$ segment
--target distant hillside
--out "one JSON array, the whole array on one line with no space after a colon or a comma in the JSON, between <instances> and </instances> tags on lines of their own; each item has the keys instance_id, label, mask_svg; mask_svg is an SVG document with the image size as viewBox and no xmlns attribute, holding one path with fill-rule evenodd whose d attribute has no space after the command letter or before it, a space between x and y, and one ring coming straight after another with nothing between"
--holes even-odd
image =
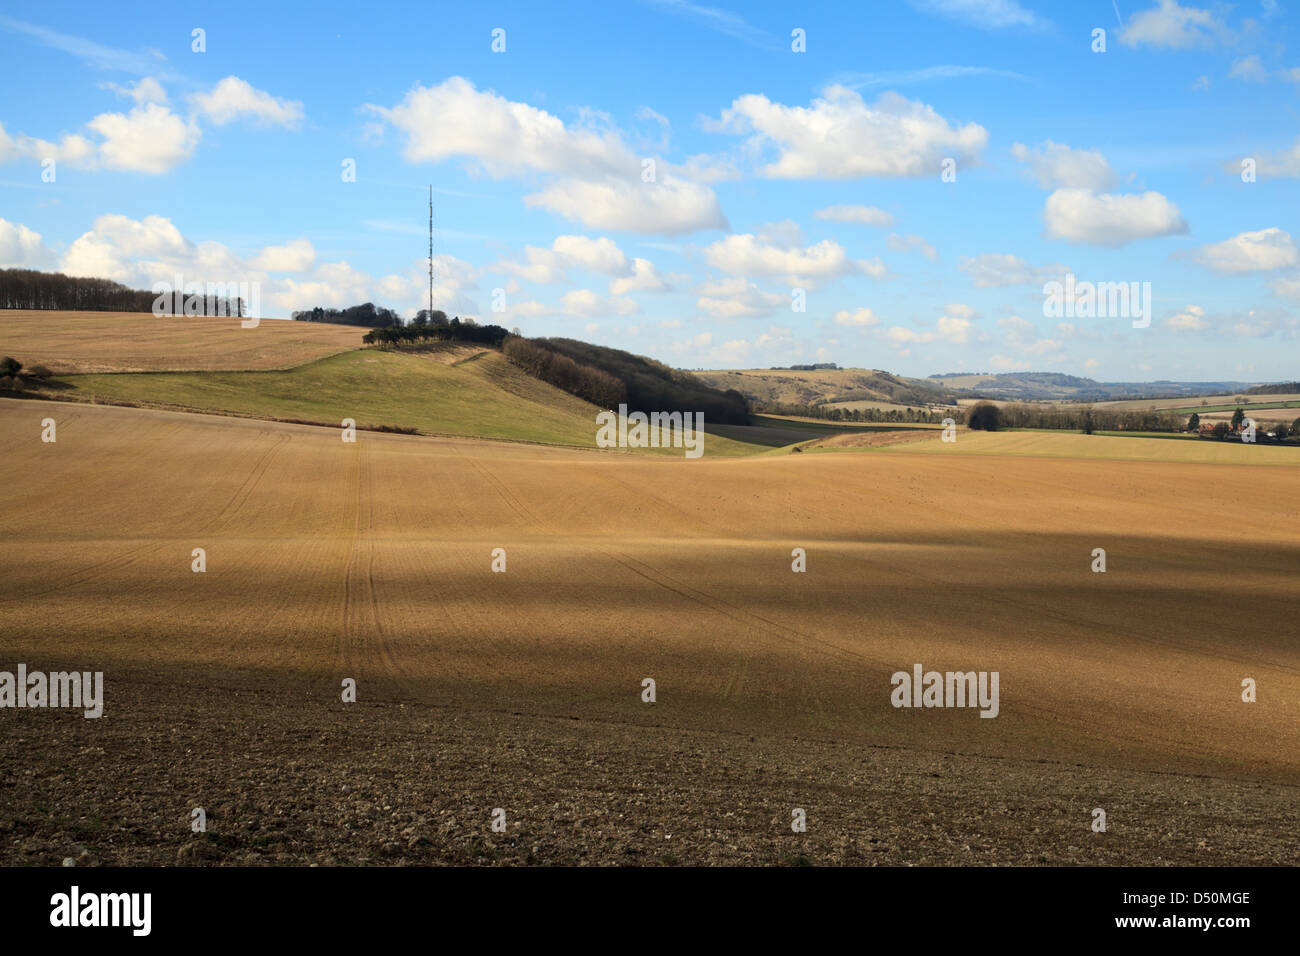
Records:
<instances>
[{"instance_id":1,"label":"distant hillside","mask_svg":"<svg viewBox=\"0 0 1300 956\"><path fill-rule=\"evenodd\" d=\"M1041 401L1095 401L1132 399L1189 397L1237 392L1250 388L1253 383L1233 382L1181 382L1161 381L1144 383L1126 382L1099 382L1091 379L1060 373L1040 372L986 373L964 372L932 375L927 381L955 392L964 398L983 397L1002 400Z\"/></svg>"},{"instance_id":2,"label":"distant hillside","mask_svg":"<svg viewBox=\"0 0 1300 956\"><path fill-rule=\"evenodd\" d=\"M952 389L928 381L904 378L880 370L819 368L815 369L765 369L697 371L691 374L714 388L735 390L746 397L759 411L780 406L802 405L807 406L844 402L868 401L920 406L931 404L953 404L957 396Z\"/></svg>"}]
</instances>

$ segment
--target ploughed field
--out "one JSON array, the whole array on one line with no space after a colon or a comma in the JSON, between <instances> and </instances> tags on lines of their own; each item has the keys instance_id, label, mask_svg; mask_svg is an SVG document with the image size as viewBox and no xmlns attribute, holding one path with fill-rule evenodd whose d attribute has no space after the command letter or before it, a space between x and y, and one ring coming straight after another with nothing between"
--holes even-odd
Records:
<instances>
[{"instance_id":1,"label":"ploughed field","mask_svg":"<svg viewBox=\"0 0 1300 956\"><path fill-rule=\"evenodd\" d=\"M0 399L0 669L104 671L104 717L51 709L0 709L0 863L118 863L954 863L1300 863L1300 592L1296 465L1149 461L1005 453L951 454L911 446L702 460L364 432L345 444L337 429L142 409ZM999 716L985 720L975 708L893 708L891 674L924 670L999 672ZM192 808L205 808L207 833L190 832ZM57 442L39 440L44 417L57 420ZM791 832L792 809L807 811L807 833ZM1094 548L1107 550L1107 573L1091 572ZM793 548L806 549L807 572L791 572ZM1258 702L1242 702L1242 679L1257 681ZM357 703L340 701L343 679L356 680ZM1092 832L1093 809L1106 810L1107 832ZM206 550L206 572L191 571L193 549ZM492 832L493 809L505 810L506 833ZM643 679L656 681L656 702L642 702ZM491 570L496 549L505 549L505 573Z\"/></svg>"},{"instance_id":2,"label":"ploughed field","mask_svg":"<svg viewBox=\"0 0 1300 956\"><path fill-rule=\"evenodd\" d=\"M355 326L259 319L255 326L244 327L239 317L155 316L149 313L125 313L6 309L0 312L0 355L12 355L29 367L42 364L57 373L128 372L172 370L266 370L287 368L360 347L366 330Z\"/></svg>"}]
</instances>

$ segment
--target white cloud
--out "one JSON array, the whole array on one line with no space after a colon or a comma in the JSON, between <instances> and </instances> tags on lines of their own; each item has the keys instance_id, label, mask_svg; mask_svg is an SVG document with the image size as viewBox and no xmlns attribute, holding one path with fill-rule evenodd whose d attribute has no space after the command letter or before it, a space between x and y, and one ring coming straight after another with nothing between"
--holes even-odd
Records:
<instances>
[{"instance_id":1,"label":"white cloud","mask_svg":"<svg viewBox=\"0 0 1300 956\"><path fill-rule=\"evenodd\" d=\"M1019 26L1032 27L1042 25L1042 20L1016 0L910 0L911 4L919 10L936 13L984 29L990 29Z\"/></svg>"},{"instance_id":2,"label":"white cloud","mask_svg":"<svg viewBox=\"0 0 1300 956\"><path fill-rule=\"evenodd\" d=\"M302 121L304 114L302 102L278 98L255 88L245 81L233 75L222 79L208 92L193 95L192 100L198 112L208 118L216 125L225 125L238 119L249 118L260 124L294 128Z\"/></svg>"},{"instance_id":3,"label":"white cloud","mask_svg":"<svg viewBox=\"0 0 1300 956\"><path fill-rule=\"evenodd\" d=\"M41 235L20 223L12 223L0 217L0 267L13 268L44 268L51 262L51 254L43 244Z\"/></svg>"},{"instance_id":4,"label":"white cloud","mask_svg":"<svg viewBox=\"0 0 1300 956\"><path fill-rule=\"evenodd\" d=\"M759 171L768 178L817 179L844 179L870 176L901 177L938 176L943 159L951 157L963 164L976 161L987 142L987 130L975 123L954 127L931 107L892 92L884 93L869 106L857 92L840 85L829 85L809 107L787 106L773 102L762 94L746 94L736 99L716 121L706 123L706 129L749 135L754 149L766 146L775 147L779 157Z\"/></svg>"},{"instance_id":5,"label":"white cloud","mask_svg":"<svg viewBox=\"0 0 1300 956\"><path fill-rule=\"evenodd\" d=\"M434 87L415 86L395 107L386 108L370 105L369 109L406 134L404 156L410 162L436 162L455 157L473 157L496 176L528 168L556 174L640 173L640 164L615 132L593 127L569 128L556 116L525 103L511 101L491 91L478 91L470 80L455 75Z\"/></svg>"},{"instance_id":6,"label":"white cloud","mask_svg":"<svg viewBox=\"0 0 1300 956\"><path fill-rule=\"evenodd\" d=\"M193 153L202 134L195 121L184 119L165 106L153 102L132 108L128 113L103 113L91 120L87 126L104 138L98 147L99 160L108 168L156 174L164 173L188 159Z\"/></svg>"},{"instance_id":7,"label":"white cloud","mask_svg":"<svg viewBox=\"0 0 1300 956\"><path fill-rule=\"evenodd\" d=\"M633 291L661 292L670 290L669 286L650 261L636 256L632 261L632 275L612 279L609 288L610 294L618 296Z\"/></svg>"},{"instance_id":8,"label":"white cloud","mask_svg":"<svg viewBox=\"0 0 1300 956\"><path fill-rule=\"evenodd\" d=\"M726 229L728 225L714 192L705 186L665 174L655 183L642 183L639 178L630 179L610 178L602 180L565 179L539 192L523 197L528 206L539 206L591 228L628 231L664 235L677 235L705 229Z\"/></svg>"},{"instance_id":9,"label":"white cloud","mask_svg":"<svg viewBox=\"0 0 1300 956\"><path fill-rule=\"evenodd\" d=\"M1247 82L1262 83L1266 82L1268 78L1268 72L1259 56L1253 54L1236 60L1233 64L1228 74L1230 78L1240 79Z\"/></svg>"},{"instance_id":10,"label":"white cloud","mask_svg":"<svg viewBox=\"0 0 1300 956\"><path fill-rule=\"evenodd\" d=\"M1032 323L1018 316L1012 315L999 320L998 324L1006 333L1007 344L1020 353L1038 356L1051 356L1058 359L1064 344L1062 340L1039 337L1036 326Z\"/></svg>"},{"instance_id":11,"label":"white cloud","mask_svg":"<svg viewBox=\"0 0 1300 956\"><path fill-rule=\"evenodd\" d=\"M1040 286L1047 281L1060 278L1070 270L1060 263L1037 268L1025 260L1012 254L983 253L975 257L959 257L958 268L969 276L976 287L985 288L1025 285Z\"/></svg>"},{"instance_id":12,"label":"white cloud","mask_svg":"<svg viewBox=\"0 0 1300 956\"><path fill-rule=\"evenodd\" d=\"M117 213L97 217L92 229L74 241L63 256L59 270L72 276L98 277L139 283L149 271L145 263L165 265L164 271L192 263L197 258L197 247L187 241L169 218L153 215L137 221ZM194 281L204 281L197 275Z\"/></svg>"},{"instance_id":13,"label":"white cloud","mask_svg":"<svg viewBox=\"0 0 1300 956\"><path fill-rule=\"evenodd\" d=\"M873 226L890 227L894 225L895 219L891 213L874 207L859 205L834 205L815 211L815 217L822 220Z\"/></svg>"},{"instance_id":14,"label":"white cloud","mask_svg":"<svg viewBox=\"0 0 1300 956\"><path fill-rule=\"evenodd\" d=\"M26 158L42 163L49 159L76 166L88 166L94 163L95 145L81 135L66 134L56 143L20 134L17 138L11 137L0 123L0 163Z\"/></svg>"},{"instance_id":15,"label":"white cloud","mask_svg":"<svg viewBox=\"0 0 1300 956\"><path fill-rule=\"evenodd\" d=\"M1168 49L1186 49L1212 46L1216 39L1228 38L1229 32L1211 11L1195 7L1183 7L1175 0L1159 0L1158 6L1133 15L1120 34L1120 42L1131 47L1142 45Z\"/></svg>"},{"instance_id":16,"label":"white cloud","mask_svg":"<svg viewBox=\"0 0 1300 956\"><path fill-rule=\"evenodd\" d=\"M532 282L555 283L568 281L564 270L571 267L584 269L611 276L627 276L630 268L627 258L614 241L606 237L594 238L575 235L563 235L556 238L549 249L532 246L525 246L525 261L502 260L484 269L483 272L502 272L518 276Z\"/></svg>"},{"instance_id":17,"label":"white cloud","mask_svg":"<svg viewBox=\"0 0 1300 956\"><path fill-rule=\"evenodd\" d=\"M316 255L312 243L305 239L298 239L281 246L267 246L252 262L255 268L268 272L292 272L297 273L310 271L314 263Z\"/></svg>"},{"instance_id":18,"label":"white cloud","mask_svg":"<svg viewBox=\"0 0 1300 956\"><path fill-rule=\"evenodd\" d=\"M1280 297L1300 301L1300 276L1292 276L1279 278L1271 281L1269 285L1274 294Z\"/></svg>"},{"instance_id":19,"label":"white cloud","mask_svg":"<svg viewBox=\"0 0 1300 956\"><path fill-rule=\"evenodd\" d=\"M706 261L712 266L734 276L782 276L794 286L813 286L819 281L855 273L865 274L879 279L888 272L879 260L852 260L841 245L829 239L807 246L801 246L802 239L794 223L782 223L767 227L759 233L732 234L711 244L704 250Z\"/></svg>"},{"instance_id":20,"label":"white cloud","mask_svg":"<svg viewBox=\"0 0 1300 956\"><path fill-rule=\"evenodd\" d=\"M1289 233L1276 227L1272 227L1262 230L1242 233L1221 242L1204 246L1195 252L1195 258L1198 263L1220 274L1237 274L1268 271L1300 265L1300 251Z\"/></svg>"},{"instance_id":21,"label":"white cloud","mask_svg":"<svg viewBox=\"0 0 1300 956\"><path fill-rule=\"evenodd\" d=\"M890 344L897 348L913 344L927 344L937 342L961 345L970 341L974 326L971 320L976 314L971 307L963 304L950 304L945 307L944 313L936 323L936 330L921 332L901 326L893 326L883 332L884 336Z\"/></svg>"},{"instance_id":22,"label":"white cloud","mask_svg":"<svg viewBox=\"0 0 1300 956\"><path fill-rule=\"evenodd\" d=\"M1300 177L1300 136L1289 149L1279 153L1262 153L1257 158L1257 171L1259 175L1291 178ZM1225 164L1225 169L1232 175L1238 175L1241 171L1240 160L1234 159Z\"/></svg>"},{"instance_id":23,"label":"white cloud","mask_svg":"<svg viewBox=\"0 0 1300 956\"><path fill-rule=\"evenodd\" d=\"M767 316L781 306L788 306L790 301L787 296L762 290L748 279L738 278L705 281L698 290L697 307L715 318L728 319Z\"/></svg>"},{"instance_id":24,"label":"white cloud","mask_svg":"<svg viewBox=\"0 0 1300 956\"><path fill-rule=\"evenodd\" d=\"M1102 190L1113 187L1116 177L1109 164L1099 151L1076 149L1049 140L1032 149L1021 143L1012 144L1011 153L1019 162L1026 164L1030 172L1044 189L1075 187Z\"/></svg>"},{"instance_id":25,"label":"white cloud","mask_svg":"<svg viewBox=\"0 0 1300 956\"><path fill-rule=\"evenodd\" d=\"M147 76L142 78L133 85L125 86L110 82L102 85L120 95L129 97L134 100L137 105L143 105L149 103L167 104L168 100L167 94L158 80L151 76Z\"/></svg>"},{"instance_id":26,"label":"white cloud","mask_svg":"<svg viewBox=\"0 0 1300 956\"><path fill-rule=\"evenodd\" d=\"M921 236L912 234L902 235L894 233L889 235L886 239L886 244L890 249L902 252L917 251L932 261L938 260L939 256L936 249Z\"/></svg>"},{"instance_id":27,"label":"white cloud","mask_svg":"<svg viewBox=\"0 0 1300 956\"><path fill-rule=\"evenodd\" d=\"M1165 322L1166 326L1175 331L1203 331L1209 327L1204 308L1196 305L1188 305L1183 311L1174 315Z\"/></svg>"},{"instance_id":28,"label":"white cloud","mask_svg":"<svg viewBox=\"0 0 1300 956\"><path fill-rule=\"evenodd\" d=\"M417 86L392 108L367 107L405 135L404 156L409 162L437 162L456 157L469 159L493 176L519 175L530 170L557 176L558 180L524 199L528 205L545 208L592 228L619 229L668 235L727 226L715 194L708 187L673 174L662 162L653 182L642 182L642 160L600 114L586 110L580 123L569 127L554 115L525 103L511 101L493 92L477 90L466 78L455 76L434 87Z\"/></svg>"},{"instance_id":29,"label":"white cloud","mask_svg":"<svg viewBox=\"0 0 1300 956\"><path fill-rule=\"evenodd\" d=\"M850 327L870 327L880 325L880 320L870 308L860 307L852 312L845 310L838 311L833 318L834 324Z\"/></svg>"},{"instance_id":30,"label":"white cloud","mask_svg":"<svg viewBox=\"0 0 1300 956\"><path fill-rule=\"evenodd\" d=\"M563 314L586 318L613 314L623 316L635 314L640 310L636 302L627 298L618 297L606 299L591 290L581 289L571 291L562 296L560 303Z\"/></svg>"},{"instance_id":31,"label":"white cloud","mask_svg":"<svg viewBox=\"0 0 1300 956\"><path fill-rule=\"evenodd\" d=\"M50 159L91 168L98 166L111 169L162 175L192 157L203 133L198 118L205 115L220 125L240 115L252 115L266 122L294 125L301 116L301 104L277 100L231 75L216 85L211 93L192 96L196 111L184 117L168 108L166 91L156 79L148 75L129 87L108 83L107 87L136 101L128 112L101 112L85 125L102 139L97 143L79 134L65 135L57 144L28 136L10 137L0 126L0 162L26 157L42 161Z\"/></svg>"},{"instance_id":32,"label":"white cloud","mask_svg":"<svg viewBox=\"0 0 1300 956\"><path fill-rule=\"evenodd\" d=\"M1111 247L1121 246L1138 239L1187 234L1188 228L1177 206L1160 193L1151 191L1141 194L1106 194L1078 188L1062 188L1048 196L1044 211L1047 235L1051 238Z\"/></svg>"}]
</instances>

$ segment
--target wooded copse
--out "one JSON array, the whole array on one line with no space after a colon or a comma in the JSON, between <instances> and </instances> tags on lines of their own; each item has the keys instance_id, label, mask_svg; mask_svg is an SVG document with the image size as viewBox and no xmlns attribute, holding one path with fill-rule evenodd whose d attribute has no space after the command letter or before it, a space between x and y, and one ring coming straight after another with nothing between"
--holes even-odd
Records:
<instances>
[{"instance_id":1,"label":"wooded copse","mask_svg":"<svg viewBox=\"0 0 1300 956\"><path fill-rule=\"evenodd\" d=\"M161 296L153 291L135 290L112 280L92 277L80 277L23 269L0 269L0 308L6 309L151 313ZM196 292L193 297L198 307L193 314L243 316L243 304L240 299ZM164 314L172 314L173 296L169 293L163 296L166 306ZM182 293L180 297L182 306L192 297Z\"/></svg>"}]
</instances>

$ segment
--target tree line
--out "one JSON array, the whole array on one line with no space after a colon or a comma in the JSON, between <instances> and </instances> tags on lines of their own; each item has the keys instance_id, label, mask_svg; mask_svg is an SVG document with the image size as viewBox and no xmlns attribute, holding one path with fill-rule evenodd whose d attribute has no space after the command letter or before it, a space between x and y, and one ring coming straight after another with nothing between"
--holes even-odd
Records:
<instances>
[{"instance_id":1,"label":"tree line","mask_svg":"<svg viewBox=\"0 0 1300 956\"><path fill-rule=\"evenodd\" d=\"M393 310L375 306L371 301L359 305L341 309L319 307L291 312L291 318L296 321L317 322L360 326L373 328L395 326L403 324L400 315Z\"/></svg>"},{"instance_id":2,"label":"tree line","mask_svg":"<svg viewBox=\"0 0 1300 956\"><path fill-rule=\"evenodd\" d=\"M623 382L609 373L576 361L533 340L511 336L504 341L503 353L508 360L529 374L539 379L604 409L615 409L627 400L627 389Z\"/></svg>"},{"instance_id":3,"label":"tree line","mask_svg":"<svg viewBox=\"0 0 1300 956\"><path fill-rule=\"evenodd\" d=\"M0 269L0 308L6 309L151 313L158 295L151 291L135 290L114 281L102 278L69 276L64 274L22 269ZM195 293L203 298L205 315L243 315L240 300ZM190 298L182 293L182 300Z\"/></svg>"},{"instance_id":4,"label":"tree line","mask_svg":"<svg viewBox=\"0 0 1300 956\"><path fill-rule=\"evenodd\" d=\"M431 324L427 322L374 328L363 336L364 343L383 347L449 341L469 342L499 348L510 334L505 328L495 325L479 325L470 319L462 320L458 316L449 322Z\"/></svg>"},{"instance_id":5,"label":"tree line","mask_svg":"<svg viewBox=\"0 0 1300 956\"><path fill-rule=\"evenodd\" d=\"M884 409L872 408L853 409L823 405L811 405L781 402L765 402L757 410L763 413L794 417L804 417L830 421L876 423L940 423L946 418L953 416L952 410L935 410L909 407Z\"/></svg>"}]
</instances>

